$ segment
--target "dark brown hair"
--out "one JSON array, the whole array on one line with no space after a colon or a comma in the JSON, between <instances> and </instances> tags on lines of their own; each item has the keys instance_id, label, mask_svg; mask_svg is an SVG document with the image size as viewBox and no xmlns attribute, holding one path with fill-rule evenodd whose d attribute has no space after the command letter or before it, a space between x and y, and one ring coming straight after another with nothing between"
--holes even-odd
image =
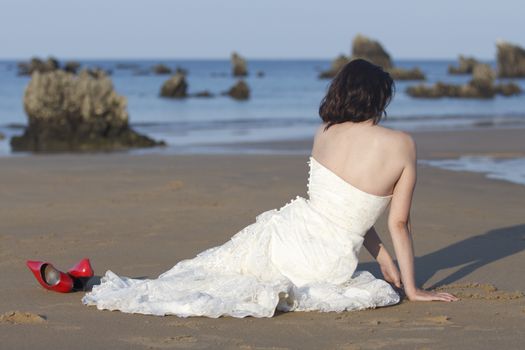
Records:
<instances>
[{"instance_id":1,"label":"dark brown hair","mask_svg":"<svg viewBox=\"0 0 525 350\"><path fill-rule=\"evenodd\" d=\"M346 64L339 72L332 81L326 94L321 103L319 110L319 114L323 121L327 124L326 129L335 124L343 123L348 121L353 122L361 122L372 119L375 124L379 123L383 116L386 116L386 109L392 98L395 88L393 80L390 75L380 67L362 59L355 59Z\"/></svg>"}]
</instances>

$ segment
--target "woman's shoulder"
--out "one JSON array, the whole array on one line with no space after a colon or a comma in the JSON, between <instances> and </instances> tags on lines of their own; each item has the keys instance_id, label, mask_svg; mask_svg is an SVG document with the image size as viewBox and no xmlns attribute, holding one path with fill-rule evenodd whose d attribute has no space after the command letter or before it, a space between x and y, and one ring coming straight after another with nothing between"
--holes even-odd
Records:
<instances>
[{"instance_id":1,"label":"woman's shoulder","mask_svg":"<svg viewBox=\"0 0 525 350\"><path fill-rule=\"evenodd\" d=\"M376 130L380 133L382 133L385 138L388 138L388 141L393 142L403 147L411 147L409 148L415 147L415 142L412 136L407 132L400 130L392 129L384 126L376 125Z\"/></svg>"},{"instance_id":2,"label":"woman's shoulder","mask_svg":"<svg viewBox=\"0 0 525 350\"><path fill-rule=\"evenodd\" d=\"M407 149L415 149L415 142L412 136L407 132L390 128L380 125L375 125L371 128L359 129L358 133L366 133L373 138L373 134L384 144L390 148L393 148L399 150L400 148ZM342 125L335 125L331 127L337 130L337 126L340 127L338 132L342 135L348 134L353 136L356 131L351 127L346 128ZM314 140L321 136L325 135L327 124L323 122L317 129L314 138Z\"/></svg>"}]
</instances>

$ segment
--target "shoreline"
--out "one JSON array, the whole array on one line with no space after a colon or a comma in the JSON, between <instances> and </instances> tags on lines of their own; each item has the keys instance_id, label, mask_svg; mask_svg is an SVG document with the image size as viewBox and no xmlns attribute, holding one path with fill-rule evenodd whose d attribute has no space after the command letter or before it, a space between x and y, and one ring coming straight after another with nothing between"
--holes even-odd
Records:
<instances>
[{"instance_id":1,"label":"shoreline","mask_svg":"<svg viewBox=\"0 0 525 350\"><path fill-rule=\"evenodd\" d=\"M497 157L508 157L513 155L520 156L525 156L525 128L500 128L479 128L463 130L433 130L405 131L413 136L418 148L418 158L422 158L435 159L451 157L457 157L461 155L493 155ZM255 142L249 142L233 143L228 145L220 144L215 144L211 146L222 146L234 149L250 148L257 149L284 151L288 150L306 152L310 152L313 140L310 138L303 139Z\"/></svg>"}]
</instances>

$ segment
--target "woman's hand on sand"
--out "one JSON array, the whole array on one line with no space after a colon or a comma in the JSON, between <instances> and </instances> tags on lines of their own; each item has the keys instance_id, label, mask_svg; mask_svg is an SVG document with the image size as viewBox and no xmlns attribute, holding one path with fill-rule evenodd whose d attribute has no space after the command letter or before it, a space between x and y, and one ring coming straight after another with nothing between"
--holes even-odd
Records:
<instances>
[{"instance_id":1,"label":"woman's hand on sand","mask_svg":"<svg viewBox=\"0 0 525 350\"><path fill-rule=\"evenodd\" d=\"M401 276L399 270L393 260L391 258L387 260L389 261L382 262L379 264L384 280L392 284L398 288L401 288L402 284L401 283Z\"/></svg>"},{"instance_id":2,"label":"woman's hand on sand","mask_svg":"<svg viewBox=\"0 0 525 350\"><path fill-rule=\"evenodd\" d=\"M460 299L452 294L444 292L438 292L428 291L420 289L416 289L412 292L406 292L407 297L411 301L443 301L448 302L457 301Z\"/></svg>"}]
</instances>

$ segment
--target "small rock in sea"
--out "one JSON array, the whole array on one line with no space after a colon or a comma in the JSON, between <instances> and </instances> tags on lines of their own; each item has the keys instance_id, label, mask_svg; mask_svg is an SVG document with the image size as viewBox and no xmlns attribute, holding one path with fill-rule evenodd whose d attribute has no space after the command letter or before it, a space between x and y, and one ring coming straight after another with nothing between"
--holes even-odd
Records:
<instances>
[{"instance_id":1,"label":"small rock in sea","mask_svg":"<svg viewBox=\"0 0 525 350\"><path fill-rule=\"evenodd\" d=\"M472 74L475 66L479 64L480 62L474 58L472 57L467 57L460 55L459 57L459 61L458 66L449 65L448 68L448 73L451 74L457 75L464 74Z\"/></svg>"},{"instance_id":2,"label":"small rock in sea","mask_svg":"<svg viewBox=\"0 0 525 350\"><path fill-rule=\"evenodd\" d=\"M162 85L160 95L161 97L176 98L184 98L188 96L187 91L188 85L185 78L185 74L181 73L182 72L178 72L163 83L163 87Z\"/></svg>"},{"instance_id":3,"label":"small rock in sea","mask_svg":"<svg viewBox=\"0 0 525 350\"><path fill-rule=\"evenodd\" d=\"M22 136L16 136L11 139L11 145L14 151L52 152L69 151L86 151L123 149L133 147L150 147L162 144L132 130L129 125L129 118L126 106L126 98L117 94L109 77L102 70L83 70L77 75L61 70L43 73L35 72L25 91L24 100L24 108L28 117L28 124Z\"/></svg>"},{"instance_id":4,"label":"small rock in sea","mask_svg":"<svg viewBox=\"0 0 525 350\"><path fill-rule=\"evenodd\" d=\"M239 80L236 84L229 89L226 93L228 95L234 99L239 100L245 100L249 99L250 95L250 91L249 87L245 81L241 80Z\"/></svg>"},{"instance_id":5,"label":"small rock in sea","mask_svg":"<svg viewBox=\"0 0 525 350\"><path fill-rule=\"evenodd\" d=\"M263 71L257 71L256 76L260 78L264 77L265 76L265 72Z\"/></svg>"},{"instance_id":6,"label":"small rock in sea","mask_svg":"<svg viewBox=\"0 0 525 350\"><path fill-rule=\"evenodd\" d=\"M395 67L394 67L387 70L388 72L394 80L425 80L425 76L423 72L418 68L406 69Z\"/></svg>"},{"instance_id":7,"label":"small rock in sea","mask_svg":"<svg viewBox=\"0 0 525 350\"><path fill-rule=\"evenodd\" d=\"M81 65L79 62L75 61L68 61L64 63L64 65L63 70L71 73L76 74Z\"/></svg>"},{"instance_id":8,"label":"small rock in sea","mask_svg":"<svg viewBox=\"0 0 525 350\"><path fill-rule=\"evenodd\" d=\"M499 77L503 77L507 78L512 77L525 77L525 49L517 45L514 45L507 42L501 41L497 43L497 61L498 73Z\"/></svg>"},{"instance_id":9,"label":"small rock in sea","mask_svg":"<svg viewBox=\"0 0 525 350\"><path fill-rule=\"evenodd\" d=\"M233 52L231 55L232 72L233 76L240 77L248 75L247 65L246 60L237 53Z\"/></svg>"},{"instance_id":10,"label":"small rock in sea","mask_svg":"<svg viewBox=\"0 0 525 350\"><path fill-rule=\"evenodd\" d=\"M504 96L509 96L521 93L520 87L514 83L500 84L494 84L495 74L493 70L487 64L479 64L474 67L472 80L466 84L460 85L438 82L432 86L419 85L408 87L406 91L410 96L418 98L439 98L443 97L460 98L475 98L486 99L493 98L496 94L500 94Z\"/></svg>"},{"instance_id":11,"label":"small rock in sea","mask_svg":"<svg viewBox=\"0 0 525 350\"><path fill-rule=\"evenodd\" d=\"M193 94L192 95L193 97L202 98L210 98L215 96L209 91L207 90L203 90L205 91L200 91Z\"/></svg>"},{"instance_id":12,"label":"small rock in sea","mask_svg":"<svg viewBox=\"0 0 525 350\"><path fill-rule=\"evenodd\" d=\"M0 132L0 141L5 139L5 135L4 134Z\"/></svg>"},{"instance_id":13,"label":"small rock in sea","mask_svg":"<svg viewBox=\"0 0 525 350\"><path fill-rule=\"evenodd\" d=\"M160 75L167 74L171 74L172 72L172 70L167 66L163 64L158 64L154 66L153 65L152 69L154 73Z\"/></svg>"},{"instance_id":14,"label":"small rock in sea","mask_svg":"<svg viewBox=\"0 0 525 350\"><path fill-rule=\"evenodd\" d=\"M495 86L495 90L496 94L499 94L506 97L511 96L519 95L522 91L521 87L518 85L512 82L504 84L499 84Z\"/></svg>"}]
</instances>

